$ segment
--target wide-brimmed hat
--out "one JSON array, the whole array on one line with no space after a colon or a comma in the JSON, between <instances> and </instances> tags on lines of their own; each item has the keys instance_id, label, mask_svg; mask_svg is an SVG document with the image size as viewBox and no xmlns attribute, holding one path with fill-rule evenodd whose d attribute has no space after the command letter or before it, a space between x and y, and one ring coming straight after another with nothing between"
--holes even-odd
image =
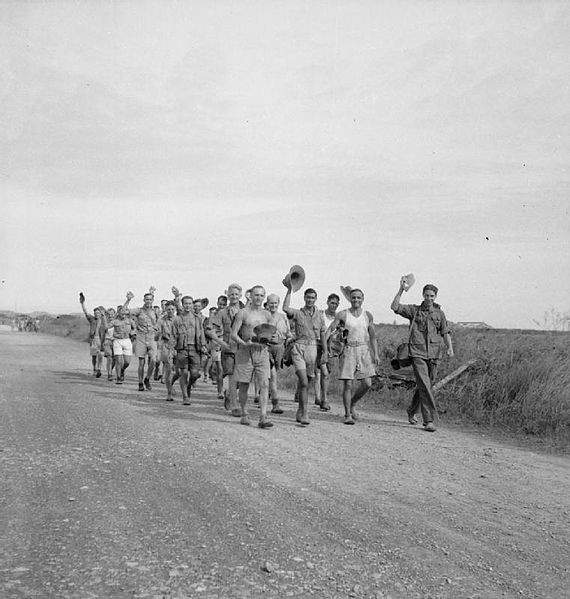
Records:
<instances>
[{"instance_id":1,"label":"wide-brimmed hat","mask_svg":"<svg viewBox=\"0 0 570 599\"><path fill-rule=\"evenodd\" d=\"M351 301L351 297L352 287L350 286L342 286L341 284L340 289L342 294L345 298L346 300L350 302Z\"/></svg>"},{"instance_id":2,"label":"wide-brimmed hat","mask_svg":"<svg viewBox=\"0 0 570 599\"><path fill-rule=\"evenodd\" d=\"M199 298L201 299L196 300L201 302L201 310L205 309L209 304L209 299L207 298Z\"/></svg>"},{"instance_id":3,"label":"wide-brimmed hat","mask_svg":"<svg viewBox=\"0 0 570 599\"><path fill-rule=\"evenodd\" d=\"M410 289L411 287L415 282L415 277L413 273L408 273L410 274L404 275L401 277L401 281L404 285L404 290L406 291Z\"/></svg>"},{"instance_id":4,"label":"wide-brimmed hat","mask_svg":"<svg viewBox=\"0 0 570 599\"><path fill-rule=\"evenodd\" d=\"M275 326L271 324L267 323L256 325L253 330L254 336L251 340L261 343L271 343L271 337L275 334L277 330Z\"/></svg>"},{"instance_id":5,"label":"wide-brimmed hat","mask_svg":"<svg viewBox=\"0 0 570 599\"><path fill-rule=\"evenodd\" d=\"M295 292L302 288L305 280L305 272L303 268L299 265L293 265L283 280L283 285L288 288L291 288L292 292Z\"/></svg>"}]
</instances>

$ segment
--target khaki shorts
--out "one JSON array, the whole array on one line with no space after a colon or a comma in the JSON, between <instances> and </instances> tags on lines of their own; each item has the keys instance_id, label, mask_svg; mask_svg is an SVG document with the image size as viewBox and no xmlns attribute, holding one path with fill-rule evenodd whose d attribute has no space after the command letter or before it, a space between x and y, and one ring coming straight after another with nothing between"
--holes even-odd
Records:
<instances>
[{"instance_id":1,"label":"khaki shorts","mask_svg":"<svg viewBox=\"0 0 570 599\"><path fill-rule=\"evenodd\" d=\"M307 376L314 377L317 358L317 345L315 344L310 345L295 342L291 351L291 355L293 366L296 372L302 370L306 370Z\"/></svg>"},{"instance_id":2,"label":"khaki shorts","mask_svg":"<svg viewBox=\"0 0 570 599\"><path fill-rule=\"evenodd\" d=\"M113 351L115 356L123 355L126 356L132 356L133 353L131 340L128 338L123 339L113 339Z\"/></svg>"},{"instance_id":3,"label":"khaki shorts","mask_svg":"<svg viewBox=\"0 0 570 599\"><path fill-rule=\"evenodd\" d=\"M222 370L224 376L230 376L234 374L235 366L235 354L236 353L222 350L221 354L221 358Z\"/></svg>"},{"instance_id":4,"label":"khaki shorts","mask_svg":"<svg viewBox=\"0 0 570 599\"><path fill-rule=\"evenodd\" d=\"M269 353L270 363L271 367L278 369L282 369L283 367L284 347L283 343L278 345L269 345Z\"/></svg>"},{"instance_id":5,"label":"khaki shorts","mask_svg":"<svg viewBox=\"0 0 570 599\"><path fill-rule=\"evenodd\" d=\"M363 345L353 346L347 345L343 353L339 358L339 373L338 378L341 380L360 380L371 377L375 375L375 369L371 357L370 350L368 345Z\"/></svg>"},{"instance_id":6,"label":"khaki shorts","mask_svg":"<svg viewBox=\"0 0 570 599\"><path fill-rule=\"evenodd\" d=\"M139 338L138 335L134 345L134 353L137 358L144 358L148 355L151 360L156 360L157 354L157 344L156 340L149 340L147 341L143 338Z\"/></svg>"},{"instance_id":7,"label":"khaki shorts","mask_svg":"<svg viewBox=\"0 0 570 599\"><path fill-rule=\"evenodd\" d=\"M246 347L237 349L235 360L235 377L238 383L250 383L255 375L261 381L270 379L270 369L269 354L266 347L256 348L258 347Z\"/></svg>"}]
</instances>

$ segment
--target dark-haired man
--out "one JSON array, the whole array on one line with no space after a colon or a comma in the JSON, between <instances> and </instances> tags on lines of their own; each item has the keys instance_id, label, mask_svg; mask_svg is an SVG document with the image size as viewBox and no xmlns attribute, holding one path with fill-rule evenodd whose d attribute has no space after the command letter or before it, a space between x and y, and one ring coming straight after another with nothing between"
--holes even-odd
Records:
<instances>
[{"instance_id":1,"label":"dark-haired man","mask_svg":"<svg viewBox=\"0 0 570 599\"><path fill-rule=\"evenodd\" d=\"M319 341L322 347L326 347L326 329L322 313L316 308L317 292L311 288L307 288L304 293L304 306L299 309L290 308L290 303L292 290L289 282L283 304L283 310L290 320L295 341L291 351L291 357L298 381L299 406L296 416L296 420L303 425L309 425L308 408L308 386L313 384L317 359L317 348ZM320 363L326 365L328 356L324 351Z\"/></svg>"},{"instance_id":2,"label":"dark-haired man","mask_svg":"<svg viewBox=\"0 0 570 599\"><path fill-rule=\"evenodd\" d=\"M98 307L93 310L93 315L90 315L85 308L85 298L82 292L80 294L80 304L83 312L90 326L89 336L90 352L93 370L93 375L98 378L101 377L101 368L103 355L102 350L105 337L107 324L105 319L104 308Z\"/></svg>"}]
</instances>

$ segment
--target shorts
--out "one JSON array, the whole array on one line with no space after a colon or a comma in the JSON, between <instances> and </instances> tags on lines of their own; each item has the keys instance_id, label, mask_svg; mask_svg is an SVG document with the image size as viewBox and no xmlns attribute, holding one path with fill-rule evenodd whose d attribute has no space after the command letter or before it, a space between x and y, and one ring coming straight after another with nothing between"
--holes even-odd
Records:
<instances>
[{"instance_id":1,"label":"shorts","mask_svg":"<svg viewBox=\"0 0 570 599\"><path fill-rule=\"evenodd\" d=\"M163 346L159 353L161 362L166 363L173 364L176 353L176 352L173 348L169 348L163 345Z\"/></svg>"},{"instance_id":2,"label":"shorts","mask_svg":"<svg viewBox=\"0 0 570 599\"><path fill-rule=\"evenodd\" d=\"M269 353L266 347L244 347L237 349L235 360L235 373L237 382L242 383L251 383L253 376L257 376L257 379L261 381L270 379L270 370Z\"/></svg>"},{"instance_id":3,"label":"shorts","mask_svg":"<svg viewBox=\"0 0 570 599\"><path fill-rule=\"evenodd\" d=\"M123 339L113 339L113 351L115 356L123 355L126 356L132 356L133 353L131 340L128 338Z\"/></svg>"},{"instance_id":4,"label":"shorts","mask_svg":"<svg viewBox=\"0 0 570 599\"><path fill-rule=\"evenodd\" d=\"M293 346L291 353L291 355L293 366L296 372L302 370L306 370L308 377L314 377L317 358L317 345L300 343L296 342Z\"/></svg>"},{"instance_id":5,"label":"shorts","mask_svg":"<svg viewBox=\"0 0 570 599\"><path fill-rule=\"evenodd\" d=\"M339 373L338 378L341 380L360 380L371 377L375 375L375 369L371 357L370 350L368 345L363 345L353 346L347 345L343 353L339 358Z\"/></svg>"},{"instance_id":6,"label":"shorts","mask_svg":"<svg viewBox=\"0 0 570 599\"><path fill-rule=\"evenodd\" d=\"M235 354L236 353L222 350L221 355L221 359L222 371L224 376L230 376L234 374L235 366Z\"/></svg>"},{"instance_id":7,"label":"shorts","mask_svg":"<svg viewBox=\"0 0 570 599\"><path fill-rule=\"evenodd\" d=\"M148 355L151 360L156 360L157 354L157 343L154 339L146 341L145 339L138 337L134 343L134 353L137 358L144 358Z\"/></svg>"},{"instance_id":8,"label":"shorts","mask_svg":"<svg viewBox=\"0 0 570 599\"><path fill-rule=\"evenodd\" d=\"M277 345L269 345L269 352L270 366L278 370L283 368L284 346L282 343Z\"/></svg>"},{"instance_id":9,"label":"shorts","mask_svg":"<svg viewBox=\"0 0 570 599\"><path fill-rule=\"evenodd\" d=\"M93 356L98 356L101 351L101 341L97 336L90 341L90 355Z\"/></svg>"},{"instance_id":10,"label":"shorts","mask_svg":"<svg viewBox=\"0 0 570 599\"><path fill-rule=\"evenodd\" d=\"M183 369L187 369L194 373L199 372L199 368L201 363L201 356L199 352L198 352L193 345L192 347L177 350L176 355L176 367Z\"/></svg>"},{"instance_id":11,"label":"shorts","mask_svg":"<svg viewBox=\"0 0 570 599\"><path fill-rule=\"evenodd\" d=\"M112 339L108 339L106 338L103 343L103 352L105 357L113 358L113 341Z\"/></svg>"}]
</instances>

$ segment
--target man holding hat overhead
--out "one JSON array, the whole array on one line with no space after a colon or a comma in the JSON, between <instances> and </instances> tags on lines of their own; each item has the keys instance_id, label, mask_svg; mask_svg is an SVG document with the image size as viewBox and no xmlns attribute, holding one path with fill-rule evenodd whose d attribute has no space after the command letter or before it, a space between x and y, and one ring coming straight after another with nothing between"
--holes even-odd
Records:
<instances>
[{"instance_id":1,"label":"man holding hat overhead","mask_svg":"<svg viewBox=\"0 0 570 599\"><path fill-rule=\"evenodd\" d=\"M308 410L308 396L309 382L313 383L317 358L317 348L319 341L322 347L326 347L326 328L322 312L315 307L317 292L313 289L309 288L304 291L304 306L300 309L290 308L291 292L300 288L304 281L304 270L301 276L295 277L291 275L294 266L282 282L288 288L283 303L283 310L290 320L292 330L295 340L291 352L291 356L298 380L299 406L296 416L297 421L303 425L309 425ZM320 364L326 364L327 356L324 352Z\"/></svg>"}]
</instances>

